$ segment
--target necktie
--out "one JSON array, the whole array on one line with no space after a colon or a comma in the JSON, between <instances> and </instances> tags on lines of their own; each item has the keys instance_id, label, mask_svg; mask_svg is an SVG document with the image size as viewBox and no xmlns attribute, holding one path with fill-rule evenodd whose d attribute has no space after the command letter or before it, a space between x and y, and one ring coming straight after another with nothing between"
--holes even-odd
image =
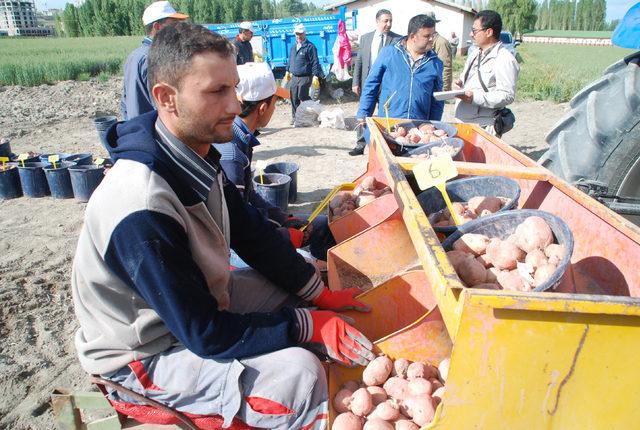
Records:
<instances>
[{"instance_id":1,"label":"necktie","mask_svg":"<svg viewBox=\"0 0 640 430\"><path fill-rule=\"evenodd\" d=\"M378 49L378 53L380 53L380 52L384 46L384 34L380 34L380 41Z\"/></svg>"}]
</instances>

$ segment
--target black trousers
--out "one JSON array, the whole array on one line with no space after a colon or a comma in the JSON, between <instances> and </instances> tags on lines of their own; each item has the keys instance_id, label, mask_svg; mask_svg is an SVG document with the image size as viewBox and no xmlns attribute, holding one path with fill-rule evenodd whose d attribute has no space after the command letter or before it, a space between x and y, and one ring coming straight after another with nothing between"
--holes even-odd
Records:
<instances>
[{"instance_id":1,"label":"black trousers","mask_svg":"<svg viewBox=\"0 0 640 430\"><path fill-rule=\"evenodd\" d=\"M302 101L310 100L309 91L312 81L312 76L292 76L289 90L290 90L292 109L292 117L295 118L295 114L298 107Z\"/></svg>"}]
</instances>

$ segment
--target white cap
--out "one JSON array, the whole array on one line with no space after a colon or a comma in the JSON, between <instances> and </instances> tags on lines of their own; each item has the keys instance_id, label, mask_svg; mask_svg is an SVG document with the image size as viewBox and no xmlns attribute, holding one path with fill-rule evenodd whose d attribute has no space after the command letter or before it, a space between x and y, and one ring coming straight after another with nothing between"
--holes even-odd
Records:
<instances>
[{"instance_id":1,"label":"white cap","mask_svg":"<svg viewBox=\"0 0 640 430\"><path fill-rule=\"evenodd\" d=\"M283 98L290 98L289 91L284 88L277 86L273 73L270 67L267 63L260 63L252 62L237 66L240 81L236 88L237 97L242 101L258 101L263 100L275 94L276 95Z\"/></svg>"},{"instance_id":2,"label":"white cap","mask_svg":"<svg viewBox=\"0 0 640 430\"><path fill-rule=\"evenodd\" d=\"M252 23L248 21L243 21L239 26L239 28L243 30L253 31L253 27Z\"/></svg>"},{"instance_id":3,"label":"white cap","mask_svg":"<svg viewBox=\"0 0 640 430\"><path fill-rule=\"evenodd\" d=\"M168 18L172 18L182 20L189 18L189 16L184 14L178 13L172 6L169 1L156 1L150 5L146 8L143 14L143 25L147 25L162 19Z\"/></svg>"},{"instance_id":4,"label":"white cap","mask_svg":"<svg viewBox=\"0 0 640 430\"><path fill-rule=\"evenodd\" d=\"M297 24L296 24L294 28L294 33L298 34L302 33L306 33L306 31L305 26L301 23Z\"/></svg>"}]
</instances>

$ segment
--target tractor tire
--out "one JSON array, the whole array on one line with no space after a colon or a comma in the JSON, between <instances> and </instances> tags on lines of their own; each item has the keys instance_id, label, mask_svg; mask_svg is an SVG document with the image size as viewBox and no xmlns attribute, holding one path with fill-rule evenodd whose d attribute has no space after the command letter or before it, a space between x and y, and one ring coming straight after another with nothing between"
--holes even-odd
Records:
<instances>
[{"instance_id":1,"label":"tractor tire","mask_svg":"<svg viewBox=\"0 0 640 430\"><path fill-rule=\"evenodd\" d=\"M610 66L605 72L603 77L584 88L570 101L571 110L560 120L548 134L545 140L551 147L547 150L537 162L551 171L571 184L594 183L607 188L606 195L631 198L640 198L640 68L638 64L638 53ZM632 221L638 224L640 217L632 217Z\"/></svg>"}]
</instances>

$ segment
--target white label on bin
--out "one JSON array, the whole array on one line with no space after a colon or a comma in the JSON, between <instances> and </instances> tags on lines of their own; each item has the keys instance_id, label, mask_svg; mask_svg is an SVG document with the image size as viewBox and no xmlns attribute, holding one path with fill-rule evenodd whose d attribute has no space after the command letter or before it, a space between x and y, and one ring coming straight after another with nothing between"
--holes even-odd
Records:
<instances>
[{"instance_id":1,"label":"white label on bin","mask_svg":"<svg viewBox=\"0 0 640 430\"><path fill-rule=\"evenodd\" d=\"M267 161L265 160L259 160L257 161L256 162L256 168L259 170L263 170L265 169L267 165Z\"/></svg>"}]
</instances>

